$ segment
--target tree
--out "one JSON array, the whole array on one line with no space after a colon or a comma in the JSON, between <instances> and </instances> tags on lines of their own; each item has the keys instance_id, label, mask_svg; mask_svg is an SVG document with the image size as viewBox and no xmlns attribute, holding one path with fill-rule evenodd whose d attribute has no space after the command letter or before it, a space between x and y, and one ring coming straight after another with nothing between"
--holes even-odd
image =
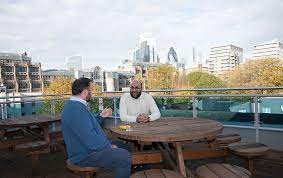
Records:
<instances>
[{"instance_id":1,"label":"tree","mask_svg":"<svg viewBox=\"0 0 283 178\"><path fill-rule=\"evenodd\" d=\"M52 109L54 109L55 113L58 113L62 111L64 104L64 100L68 98L71 94L71 87L74 80L74 79L63 77L56 77L49 86L45 87L44 90L43 95L59 95L57 96L44 96L43 99L48 101L44 102L42 107L40 108L38 112L41 113L51 113ZM94 96L98 96L102 94L98 93L101 91L101 87L97 85L94 85L92 92L93 97ZM97 101L91 101L91 108L95 108L93 106L98 107ZM65 94L70 94L68 95L63 95ZM55 100L52 99L57 99Z\"/></svg>"},{"instance_id":2,"label":"tree","mask_svg":"<svg viewBox=\"0 0 283 178\"><path fill-rule=\"evenodd\" d=\"M51 84L43 89L43 95L60 95L58 96L44 96L43 99L47 101L44 101L42 107L36 112L43 113L52 113L53 109L55 113L57 113L61 112L62 108L63 108L64 102L63 100L69 96L67 96L62 94L71 94L71 86L73 81L71 78L61 77L56 77L51 83ZM58 100L52 100L54 99L60 99Z\"/></svg>"},{"instance_id":3,"label":"tree","mask_svg":"<svg viewBox=\"0 0 283 178\"><path fill-rule=\"evenodd\" d=\"M228 85L231 87L254 87L275 86L283 86L283 65L282 60L278 59L268 58L264 59L250 60L249 61L235 69L236 70L231 71L226 74L227 78Z\"/></svg>"},{"instance_id":4,"label":"tree","mask_svg":"<svg viewBox=\"0 0 283 178\"><path fill-rule=\"evenodd\" d=\"M223 81L219 78L213 75L203 72L192 72L187 75L187 80L190 86L191 86L195 88L214 88L223 87L225 86Z\"/></svg>"},{"instance_id":5,"label":"tree","mask_svg":"<svg viewBox=\"0 0 283 178\"><path fill-rule=\"evenodd\" d=\"M56 77L51 83L50 85L44 88L44 90L43 94L47 95L50 94L70 94L71 92L71 84L72 86L73 79L69 78L61 77Z\"/></svg>"},{"instance_id":6,"label":"tree","mask_svg":"<svg viewBox=\"0 0 283 178\"><path fill-rule=\"evenodd\" d=\"M169 65L162 65L155 68L149 68L148 70L147 83L147 88L150 89L170 89L175 88L175 87L177 84L179 73L173 66Z\"/></svg>"}]
</instances>

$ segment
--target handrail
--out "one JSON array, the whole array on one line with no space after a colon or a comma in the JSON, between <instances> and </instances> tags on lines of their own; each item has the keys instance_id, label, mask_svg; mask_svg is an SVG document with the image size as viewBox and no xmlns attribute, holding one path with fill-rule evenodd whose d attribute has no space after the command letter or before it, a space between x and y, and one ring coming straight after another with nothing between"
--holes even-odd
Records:
<instances>
[{"instance_id":1,"label":"handrail","mask_svg":"<svg viewBox=\"0 0 283 178\"><path fill-rule=\"evenodd\" d=\"M182 98L180 97L187 98L191 98L195 97L196 98L215 97L222 97L226 98L235 97L283 97L283 94L202 94L200 95L154 95L153 98ZM27 103L35 101L44 101L57 100L61 100L69 98L67 97L65 98L61 98L43 99L38 99L23 101L1 101L0 104L16 103L20 103L27 102ZM98 98L109 99L120 98L120 96L93 96L91 97L96 99ZM70 96L66 94L61 94L63 95L41 95L44 96Z\"/></svg>"},{"instance_id":2,"label":"handrail","mask_svg":"<svg viewBox=\"0 0 283 178\"><path fill-rule=\"evenodd\" d=\"M242 90L240 91L248 90L246 91L255 90L283 90L283 86L278 86L280 87L248 87L230 88L198 88L180 89L171 89L153 90L144 90L144 92L176 92L193 91L227 91ZM57 96L61 96L65 95L67 96L72 94L64 93L66 94L52 94L36 95L18 96L4 96L0 97L0 99L17 98L25 98L40 97ZM121 94L130 92L128 91L106 91L104 92L98 92L95 94L104 94L117 93ZM171 94L170 96L172 96Z\"/></svg>"}]
</instances>

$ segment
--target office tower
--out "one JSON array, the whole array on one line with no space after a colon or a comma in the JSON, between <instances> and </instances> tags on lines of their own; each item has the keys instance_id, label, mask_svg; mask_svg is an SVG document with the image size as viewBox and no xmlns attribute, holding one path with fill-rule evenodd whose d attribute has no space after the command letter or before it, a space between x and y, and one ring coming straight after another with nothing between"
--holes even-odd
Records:
<instances>
[{"instance_id":1,"label":"office tower","mask_svg":"<svg viewBox=\"0 0 283 178\"><path fill-rule=\"evenodd\" d=\"M283 61L283 44L278 41L280 40L277 39L272 40L272 41L259 44L255 45L253 49L253 57L254 59L265 58L271 58L282 59Z\"/></svg>"},{"instance_id":2,"label":"office tower","mask_svg":"<svg viewBox=\"0 0 283 178\"><path fill-rule=\"evenodd\" d=\"M209 60L208 58L209 71L211 74L220 75L224 74L223 73L232 69L239 65L243 60L243 49L239 47L229 44L230 45L218 46L213 47L210 49Z\"/></svg>"},{"instance_id":3,"label":"office tower","mask_svg":"<svg viewBox=\"0 0 283 178\"><path fill-rule=\"evenodd\" d=\"M156 46L156 42L154 38L149 34L144 34L140 36L139 42L139 46L135 48L134 47L133 56L133 60L140 62L152 62L156 63L161 61L160 60L157 53Z\"/></svg>"}]
</instances>

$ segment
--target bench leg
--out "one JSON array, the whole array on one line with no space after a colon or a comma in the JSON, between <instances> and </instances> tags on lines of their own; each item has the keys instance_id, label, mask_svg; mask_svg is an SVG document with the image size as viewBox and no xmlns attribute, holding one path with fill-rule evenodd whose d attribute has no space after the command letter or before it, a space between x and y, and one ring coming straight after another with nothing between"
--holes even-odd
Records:
<instances>
[{"instance_id":1,"label":"bench leg","mask_svg":"<svg viewBox=\"0 0 283 178\"><path fill-rule=\"evenodd\" d=\"M90 173L85 173L85 178L95 178L96 177L96 173L88 172Z\"/></svg>"},{"instance_id":2,"label":"bench leg","mask_svg":"<svg viewBox=\"0 0 283 178\"><path fill-rule=\"evenodd\" d=\"M39 175L40 171L39 166L40 165L39 161L40 163L39 159L39 155L37 154L33 154L29 155L30 160L31 158L32 168L32 174L35 175Z\"/></svg>"},{"instance_id":3,"label":"bench leg","mask_svg":"<svg viewBox=\"0 0 283 178\"><path fill-rule=\"evenodd\" d=\"M253 176L253 169L254 171L253 166L253 160L248 158L245 160L246 167L251 173Z\"/></svg>"}]
</instances>

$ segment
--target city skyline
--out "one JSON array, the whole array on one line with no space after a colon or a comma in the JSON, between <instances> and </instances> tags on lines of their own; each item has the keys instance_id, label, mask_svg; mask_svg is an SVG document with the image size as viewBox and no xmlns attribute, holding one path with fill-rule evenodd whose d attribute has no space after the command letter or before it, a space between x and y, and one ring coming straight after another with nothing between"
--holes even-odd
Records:
<instances>
[{"instance_id":1,"label":"city skyline","mask_svg":"<svg viewBox=\"0 0 283 178\"><path fill-rule=\"evenodd\" d=\"M253 45L277 38L281 41L283 40L282 24L280 20L283 15L283 2L279 0L241 1L222 1L199 1L195 2L181 1L147 1L143 2L117 1L106 2L102 1L61 1L57 2L53 1L44 2L32 1L14 1L0 2L0 37L1 41L0 52L19 53L26 51L32 57L35 62L42 62L43 69L58 68L65 68L65 57L80 53L84 58L84 63L93 66L99 65L106 69L115 69L123 59L131 59L133 47L137 44L139 35L146 32L151 33L155 37L161 62L165 62L168 51L173 45L180 59L184 59L188 62L192 62L192 46L196 47L204 54L204 58L208 58L210 46L232 44L243 48L245 57L252 57Z\"/></svg>"}]
</instances>

